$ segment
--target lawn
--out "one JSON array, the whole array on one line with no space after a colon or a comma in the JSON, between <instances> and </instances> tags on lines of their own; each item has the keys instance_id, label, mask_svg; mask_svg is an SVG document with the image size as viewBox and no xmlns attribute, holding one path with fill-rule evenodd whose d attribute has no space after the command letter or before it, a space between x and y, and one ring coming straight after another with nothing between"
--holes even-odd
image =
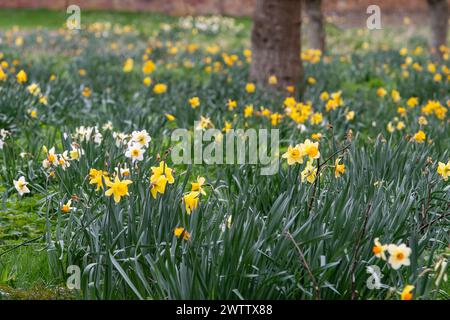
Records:
<instances>
[{"instance_id":1,"label":"lawn","mask_svg":"<svg viewBox=\"0 0 450 320\"><path fill-rule=\"evenodd\" d=\"M302 56L305 75L300 96L294 96L288 87L283 93L248 81L251 20L243 18L217 17L190 18L141 13L82 12L82 31L71 31L64 27L67 14L43 10L0 10L0 208L0 299L352 299L400 299L412 294L413 299L449 299L448 272L450 213L450 131L448 119L450 67L448 47L442 61L427 53L427 30L406 26L373 31L362 29L342 29L331 23L327 24L327 54L307 49L306 39ZM199 132L211 134L212 144L204 142L204 147L222 146L229 139L243 142L249 159L253 153L240 132L233 136L233 130L275 130L279 138L279 151L273 145L263 153L278 165L272 175L261 174L268 163L215 163L177 162L174 157L181 144L172 137L183 128L184 138L194 138ZM80 267L80 289L69 290L66 286L68 266ZM380 282L371 287L374 270L380 270Z\"/></svg>"}]
</instances>

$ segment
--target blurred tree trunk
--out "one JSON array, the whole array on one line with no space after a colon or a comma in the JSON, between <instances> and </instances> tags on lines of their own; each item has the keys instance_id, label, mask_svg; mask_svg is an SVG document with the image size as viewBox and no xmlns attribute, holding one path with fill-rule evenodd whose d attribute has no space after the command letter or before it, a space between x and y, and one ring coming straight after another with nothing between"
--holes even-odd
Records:
<instances>
[{"instance_id":1,"label":"blurred tree trunk","mask_svg":"<svg viewBox=\"0 0 450 320\"><path fill-rule=\"evenodd\" d=\"M268 85L268 80L272 75L276 76L277 80L276 88L283 89L290 85L298 86L302 73L302 67L300 57L300 44L301 12L301 0L257 0L253 21L253 26L251 39L252 43L252 59L250 69L250 78L255 81L261 84Z\"/></svg>"},{"instance_id":2,"label":"blurred tree trunk","mask_svg":"<svg viewBox=\"0 0 450 320\"><path fill-rule=\"evenodd\" d=\"M432 33L431 38L431 47L432 53L436 54L440 54L440 45L446 45L446 41L448 25L448 4L447 0L427 0L429 7L429 15Z\"/></svg>"},{"instance_id":3,"label":"blurred tree trunk","mask_svg":"<svg viewBox=\"0 0 450 320\"><path fill-rule=\"evenodd\" d=\"M309 19L308 28L308 39L310 48L319 49L324 53L325 47L325 33L323 20L322 7L322 0L305 0L306 8L307 15Z\"/></svg>"}]
</instances>

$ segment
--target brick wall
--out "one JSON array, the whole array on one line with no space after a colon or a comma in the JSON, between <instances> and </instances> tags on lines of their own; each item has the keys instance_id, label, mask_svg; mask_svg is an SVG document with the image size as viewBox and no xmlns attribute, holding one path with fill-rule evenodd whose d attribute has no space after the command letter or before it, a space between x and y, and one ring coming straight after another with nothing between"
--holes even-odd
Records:
<instances>
[{"instance_id":1,"label":"brick wall","mask_svg":"<svg viewBox=\"0 0 450 320\"><path fill-rule=\"evenodd\" d=\"M0 0L0 8L37 8L64 9L71 4L77 4L83 9L99 9L161 12L178 15L195 14L199 15L206 14L248 15L252 14L254 4L256 0ZM392 14L413 13L422 13L427 9L426 0L323 0L325 14L333 14L345 16L349 14L358 14L365 15L366 8L372 4L376 4L380 6L383 13Z\"/></svg>"}]
</instances>

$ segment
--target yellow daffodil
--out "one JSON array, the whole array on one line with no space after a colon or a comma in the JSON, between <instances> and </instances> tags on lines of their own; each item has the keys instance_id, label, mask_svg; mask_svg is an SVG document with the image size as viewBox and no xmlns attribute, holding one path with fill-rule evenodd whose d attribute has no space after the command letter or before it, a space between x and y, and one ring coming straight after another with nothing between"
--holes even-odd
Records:
<instances>
[{"instance_id":1,"label":"yellow daffodil","mask_svg":"<svg viewBox=\"0 0 450 320\"><path fill-rule=\"evenodd\" d=\"M123 67L123 71L126 73L128 73L132 71L134 66L134 60L130 58L128 58L124 63Z\"/></svg>"},{"instance_id":2,"label":"yellow daffodil","mask_svg":"<svg viewBox=\"0 0 450 320\"><path fill-rule=\"evenodd\" d=\"M151 85L152 81L153 80L149 77L145 77L143 80L143 84L148 87Z\"/></svg>"},{"instance_id":3,"label":"yellow daffodil","mask_svg":"<svg viewBox=\"0 0 450 320\"><path fill-rule=\"evenodd\" d=\"M304 182L305 182L305 180L311 184L315 182L317 172L317 168L315 168L312 164L312 160L311 160L307 162L305 167L303 171L301 173L301 181Z\"/></svg>"},{"instance_id":4,"label":"yellow daffodil","mask_svg":"<svg viewBox=\"0 0 450 320\"><path fill-rule=\"evenodd\" d=\"M197 191L192 191L190 192L184 196L184 201L187 214L191 214L198 206L199 201L199 197L198 199L200 193Z\"/></svg>"},{"instance_id":5,"label":"yellow daffodil","mask_svg":"<svg viewBox=\"0 0 450 320\"><path fill-rule=\"evenodd\" d=\"M148 60L143 64L142 71L144 74L148 74L152 73L155 69L155 65L153 61L152 60Z\"/></svg>"},{"instance_id":6,"label":"yellow daffodil","mask_svg":"<svg viewBox=\"0 0 450 320\"><path fill-rule=\"evenodd\" d=\"M192 108L194 109L198 107L199 105L200 107L200 99L197 97L193 97L189 99L189 103Z\"/></svg>"},{"instance_id":7,"label":"yellow daffodil","mask_svg":"<svg viewBox=\"0 0 450 320\"><path fill-rule=\"evenodd\" d=\"M20 70L17 74L16 77L17 81L19 84L23 84L23 83L27 82L28 78L26 72L24 70Z\"/></svg>"},{"instance_id":8,"label":"yellow daffodil","mask_svg":"<svg viewBox=\"0 0 450 320\"><path fill-rule=\"evenodd\" d=\"M269 76L268 80L268 84L271 85L276 85L278 82L278 80L276 76L274 75L270 75L272 76Z\"/></svg>"},{"instance_id":9,"label":"yellow daffodil","mask_svg":"<svg viewBox=\"0 0 450 320\"><path fill-rule=\"evenodd\" d=\"M302 153L308 156L311 160L313 159L317 159L320 157L319 146L319 142L312 142L311 140L307 139L306 139L304 143L300 144L300 149L304 151Z\"/></svg>"},{"instance_id":10,"label":"yellow daffodil","mask_svg":"<svg viewBox=\"0 0 450 320\"><path fill-rule=\"evenodd\" d=\"M237 101L230 99L229 99L227 103L228 109L230 111L234 110L237 106Z\"/></svg>"},{"instance_id":11,"label":"yellow daffodil","mask_svg":"<svg viewBox=\"0 0 450 320\"><path fill-rule=\"evenodd\" d=\"M249 93L254 93L256 89L255 84L251 83L247 83L245 87L246 92Z\"/></svg>"},{"instance_id":12,"label":"yellow daffodil","mask_svg":"<svg viewBox=\"0 0 450 320\"><path fill-rule=\"evenodd\" d=\"M282 155L282 158L287 159L287 161L288 165L292 165L296 163L298 163L302 164L304 155L301 148L298 145L294 147L290 146L289 145L287 152Z\"/></svg>"},{"instance_id":13,"label":"yellow daffodil","mask_svg":"<svg viewBox=\"0 0 450 320\"><path fill-rule=\"evenodd\" d=\"M411 285L406 285L402 291L401 294L401 300L412 300L413 298L413 294L411 293L414 289L415 287Z\"/></svg>"},{"instance_id":14,"label":"yellow daffodil","mask_svg":"<svg viewBox=\"0 0 450 320\"><path fill-rule=\"evenodd\" d=\"M96 190L97 192L100 188L103 189L103 180L108 181L109 181L108 173L105 171L95 169L91 168L89 172L89 176L90 180L89 179L89 184L95 184L97 185Z\"/></svg>"},{"instance_id":15,"label":"yellow daffodil","mask_svg":"<svg viewBox=\"0 0 450 320\"><path fill-rule=\"evenodd\" d=\"M438 163L437 172L440 176L441 175L444 180L447 181L450 175L450 159L446 164L442 162L441 162Z\"/></svg>"},{"instance_id":16,"label":"yellow daffodil","mask_svg":"<svg viewBox=\"0 0 450 320\"><path fill-rule=\"evenodd\" d=\"M167 85L160 83L157 84L156 83L153 89L153 92L156 94L162 94L166 92L167 90Z\"/></svg>"},{"instance_id":17,"label":"yellow daffodil","mask_svg":"<svg viewBox=\"0 0 450 320\"><path fill-rule=\"evenodd\" d=\"M244 117L247 118L253 115L254 110L253 105L246 105L244 109Z\"/></svg>"},{"instance_id":18,"label":"yellow daffodil","mask_svg":"<svg viewBox=\"0 0 450 320\"><path fill-rule=\"evenodd\" d=\"M206 193L203 188L203 186L205 182L205 179L206 178L198 176L200 177L197 177L197 181L191 183L191 191L197 191L201 193L202 195L206 195Z\"/></svg>"},{"instance_id":19,"label":"yellow daffodil","mask_svg":"<svg viewBox=\"0 0 450 320\"><path fill-rule=\"evenodd\" d=\"M128 190L128 185L132 183L132 181L130 180L123 180L121 181L117 175L113 183L109 180L105 180L106 185L110 188L105 192L105 195L109 197L109 196L113 195L115 203L119 203L122 197L129 195Z\"/></svg>"},{"instance_id":20,"label":"yellow daffodil","mask_svg":"<svg viewBox=\"0 0 450 320\"><path fill-rule=\"evenodd\" d=\"M178 238L183 238L183 240L187 240L186 241L190 239L190 233L182 227L176 227L174 231L174 236L176 236Z\"/></svg>"},{"instance_id":21,"label":"yellow daffodil","mask_svg":"<svg viewBox=\"0 0 450 320\"><path fill-rule=\"evenodd\" d=\"M165 116L168 121L171 122L175 120L175 116L174 116L171 114L166 113Z\"/></svg>"},{"instance_id":22,"label":"yellow daffodil","mask_svg":"<svg viewBox=\"0 0 450 320\"><path fill-rule=\"evenodd\" d=\"M338 157L335 161L335 176L337 179L340 175L345 173L345 164L341 164L339 163L341 159L339 158Z\"/></svg>"},{"instance_id":23,"label":"yellow daffodil","mask_svg":"<svg viewBox=\"0 0 450 320\"><path fill-rule=\"evenodd\" d=\"M161 175L156 177L156 176L151 178L151 187L150 191L153 198L156 199L158 193L163 194L165 193L165 189L167 184L167 180L166 176L162 175Z\"/></svg>"},{"instance_id":24,"label":"yellow daffodil","mask_svg":"<svg viewBox=\"0 0 450 320\"><path fill-rule=\"evenodd\" d=\"M424 143L425 139L426 141L426 135L424 131L420 130L418 132L414 134L413 139L415 142L420 143Z\"/></svg>"}]
</instances>

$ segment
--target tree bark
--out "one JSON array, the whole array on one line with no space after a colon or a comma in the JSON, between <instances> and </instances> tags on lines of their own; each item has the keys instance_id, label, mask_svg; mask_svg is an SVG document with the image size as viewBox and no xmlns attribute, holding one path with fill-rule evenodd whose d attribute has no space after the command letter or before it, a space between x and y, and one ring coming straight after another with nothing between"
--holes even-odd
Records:
<instances>
[{"instance_id":1,"label":"tree bark","mask_svg":"<svg viewBox=\"0 0 450 320\"><path fill-rule=\"evenodd\" d=\"M325 49L325 33L323 20L322 7L322 0L305 0L306 8L307 15L309 19L308 26L308 37L309 47L315 49L320 49L323 53Z\"/></svg>"},{"instance_id":2,"label":"tree bark","mask_svg":"<svg viewBox=\"0 0 450 320\"><path fill-rule=\"evenodd\" d=\"M276 76L277 80L277 84L272 86L276 88L285 90L287 86L294 85L298 90L298 84L302 75L302 67L300 56L301 0L257 0L253 21L253 26L251 39L252 43L252 59L250 69L250 78L256 82L267 86L269 77Z\"/></svg>"},{"instance_id":3,"label":"tree bark","mask_svg":"<svg viewBox=\"0 0 450 320\"><path fill-rule=\"evenodd\" d=\"M427 0L429 7L429 15L431 27L431 41L430 45L432 53L437 54L441 54L440 47L442 45L446 45L446 41L448 25L448 4L447 0Z\"/></svg>"}]
</instances>

